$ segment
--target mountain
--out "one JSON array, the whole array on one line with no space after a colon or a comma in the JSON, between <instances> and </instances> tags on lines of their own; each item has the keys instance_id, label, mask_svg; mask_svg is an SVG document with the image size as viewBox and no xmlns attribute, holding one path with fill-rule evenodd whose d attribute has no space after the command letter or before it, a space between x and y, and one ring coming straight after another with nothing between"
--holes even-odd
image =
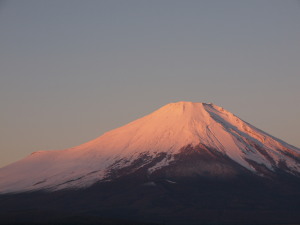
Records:
<instances>
[{"instance_id":1,"label":"mountain","mask_svg":"<svg viewBox=\"0 0 300 225\"><path fill-rule=\"evenodd\" d=\"M0 193L19 192L43 189L52 191L67 188L82 188L87 187L99 181L109 181L125 174L133 173L140 168L146 168L148 177L164 173L166 177L195 176L195 175L224 177L229 176L235 176L247 170L259 176L269 176L279 171L288 173L296 176L300 176L300 150L278 139L273 137L249 124L222 108L212 104L185 102L178 102L166 105L154 112L140 119L134 121L124 126L106 133L95 140L76 147L64 150L35 152L26 158L0 169Z\"/></svg>"},{"instance_id":2,"label":"mountain","mask_svg":"<svg viewBox=\"0 0 300 225\"><path fill-rule=\"evenodd\" d=\"M0 224L153 224L296 224L300 222L300 149L290 145L262 131L222 108L213 104L185 102L169 103L148 115L107 133L89 142L69 149L52 151L38 151L23 159L0 169Z\"/></svg>"}]
</instances>

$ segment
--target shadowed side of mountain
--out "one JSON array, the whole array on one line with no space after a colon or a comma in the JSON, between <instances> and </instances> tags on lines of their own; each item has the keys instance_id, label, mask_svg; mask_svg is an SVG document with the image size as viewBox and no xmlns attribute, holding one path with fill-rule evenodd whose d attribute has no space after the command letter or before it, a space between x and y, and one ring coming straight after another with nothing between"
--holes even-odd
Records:
<instances>
[{"instance_id":1,"label":"shadowed side of mountain","mask_svg":"<svg viewBox=\"0 0 300 225\"><path fill-rule=\"evenodd\" d=\"M137 159L127 166L123 167L118 167L119 161L108 168L106 181L111 181L120 178L128 179L128 177L133 177L136 179L148 180L159 179L190 179L202 177L209 179L218 179L223 180L241 177L254 177L258 176L261 178L272 180L276 180L278 176L288 176L286 177L294 176L294 174L290 173L288 169L282 170L279 169L275 170L269 168L262 164L249 160L249 164L254 167L257 173L253 173L226 155L211 147L200 144L196 146L188 145L180 149L177 154L173 154L161 153L154 156L154 157L146 153L141 154ZM260 148L260 152L265 152L265 149ZM284 167L284 162L282 167Z\"/></svg>"}]
</instances>

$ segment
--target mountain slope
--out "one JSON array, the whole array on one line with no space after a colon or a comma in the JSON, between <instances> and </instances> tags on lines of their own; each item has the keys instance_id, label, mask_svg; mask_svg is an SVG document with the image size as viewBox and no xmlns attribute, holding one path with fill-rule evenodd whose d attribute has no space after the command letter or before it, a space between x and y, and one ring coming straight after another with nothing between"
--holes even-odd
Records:
<instances>
[{"instance_id":1,"label":"mountain slope","mask_svg":"<svg viewBox=\"0 0 300 225\"><path fill-rule=\"evenodd\" d=\"M79 146L64 150L35 152L26 158L0 169L0 193L18 192L43 189L52 190L87 187L99 181L110 181L122 176L134 173L143 169L144 175L149 177L159 174L164 177L189 176L193 174L225 177L245 173L251 173L261 176L268 176L279 171L292 175L299 176L300 172L300 150L280 140L275 138L247 123L222 108L212 104L185 102L178 102L169 104L142 118L107 133L94 140Z\"/></svg>"}]
</instances>

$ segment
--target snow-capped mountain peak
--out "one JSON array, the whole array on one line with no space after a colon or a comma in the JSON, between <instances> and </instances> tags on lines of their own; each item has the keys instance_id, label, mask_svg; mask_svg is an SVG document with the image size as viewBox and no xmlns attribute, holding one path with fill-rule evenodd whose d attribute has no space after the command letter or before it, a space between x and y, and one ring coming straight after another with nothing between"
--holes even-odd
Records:
<instances>
[{"instance_id":1,"label":"snow-capped mountain peak","mask_svg":"<svg viewBox=\"0 0 300 225\"><path fill-rule=\"evenodd\" d=\"M132 173L144 167L148 175L176 165L179 156L188 148L200 156L213 159L224 158L222 166L227 165L231 162L240 166L246 170L259 175L264 175L264 170L274 173L278 170L283 170L290 174L298 175L300 171L299 157L300 151L299 149L275 138L245 122L226 110L213 104L186 102L169 103L148 115L119 128L110 131L91 141L76 147L64 150L52 151L41 151L31 155L24 159L0 169L0 192L11 192L41 189L54 190L71 187L76 188L85 187L99 181L108 181L117 177ZM199 171L203 169L199 160ZM177 174L172 172L173 176Z\"/></svg>"}]
</instances>

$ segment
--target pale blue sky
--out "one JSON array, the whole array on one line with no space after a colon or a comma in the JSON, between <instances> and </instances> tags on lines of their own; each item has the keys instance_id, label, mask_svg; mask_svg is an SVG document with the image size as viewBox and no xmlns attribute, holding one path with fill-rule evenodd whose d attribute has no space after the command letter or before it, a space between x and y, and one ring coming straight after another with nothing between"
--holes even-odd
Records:
<instances>
[{"instance_id":1,"label":"pale blue sky","mask_svg":"<svg viewBox=\"0 0 300 225\"><path fill-rule=\"evenodd\" d=\"M295 0L221 1L183 1L169 0L145 1L141 0L133 1L128 0L84 1L38 0L16 1L0 1L0 102L1 108L0 125L0 167L38 150L62 149L83 143L99 136L104 132L122 125L149 113L167 103L178 101L212 102L223 107L263 130L300 148L299 128L300 124L300 2Z\"/></svg>"}]
</instances>

